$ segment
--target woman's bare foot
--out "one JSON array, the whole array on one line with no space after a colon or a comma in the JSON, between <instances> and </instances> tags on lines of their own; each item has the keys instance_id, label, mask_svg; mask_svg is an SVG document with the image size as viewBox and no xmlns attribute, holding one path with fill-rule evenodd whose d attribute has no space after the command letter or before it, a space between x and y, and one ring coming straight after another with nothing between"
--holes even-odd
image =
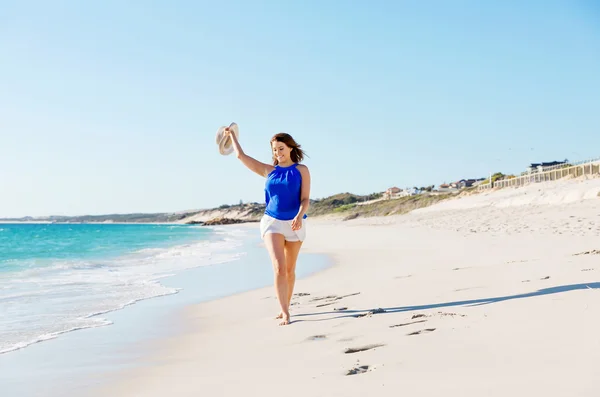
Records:
<instances>
[{"instance_id":1,"label":"woman's bare foot","mask_svg":"<svg viewBox=\"0 0 600 397\"><path fill-rule=\"evenodd\" d=\"M279 319L283 318L283 312L280 311L279 313L275 318L275 319Z\"/></svg>"},{"instance_id":2,"label":"woman's bare foot","mask_svg":"<svg viewBox=\"0 0 600 397\"><path fill-rule=\"evenodd\" d=\"M288 325L290 322L290 315L288 314L282 314L282 320L279 324L280 326L284 325Z\"/></svg>"}]
</instances>

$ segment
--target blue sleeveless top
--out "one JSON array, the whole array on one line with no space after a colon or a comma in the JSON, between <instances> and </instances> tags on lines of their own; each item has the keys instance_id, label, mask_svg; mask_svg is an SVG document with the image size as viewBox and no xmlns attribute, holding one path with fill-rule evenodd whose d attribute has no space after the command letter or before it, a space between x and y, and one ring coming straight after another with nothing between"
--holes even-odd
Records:
<instances>
[{"instance_id":1,"label":"blue sleeveless top","mask_svg":"<svg viewBox=\"0 0 600 397\"><path fill-rule=\"evenodd\" d=\"M275 169L268 174L265 185L265 197L266 205L265 214L279 220L287 221L292 219L297 215L300 208L301 196L301 187L302 177L300 172L297 168L297 162L293 165L286 167L275 166ZM306 213L303 218L307 218Z\"/></svg>"}]
</instances>

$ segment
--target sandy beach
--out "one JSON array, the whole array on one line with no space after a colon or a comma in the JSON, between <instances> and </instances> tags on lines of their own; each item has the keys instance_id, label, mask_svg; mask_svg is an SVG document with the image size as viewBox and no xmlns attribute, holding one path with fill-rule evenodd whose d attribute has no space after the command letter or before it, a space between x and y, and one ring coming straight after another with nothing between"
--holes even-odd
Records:
<instances>
[{"instance_id":1,"label":"sandy beach","mask_svg":"<svg viewBox=\"0 0 600 397\"><path fill-rule=\"evenodd\" d=\"M278 310L273 288L264 288L193 306L173 314L174 322L184 330L180 335L143 346L145 359L133 369L121 371L106 386L89 393L98 396L236 396L240 395L275 396L596 396L600 370L600 178L531 185L521 189L506 189L455 199L402 216L358 219L350 221L309 219L304 252L323 253L332 256L336 265L297 282L292 307L292 325L279 327L274 317Z\"/></svg>"}]
</instances>

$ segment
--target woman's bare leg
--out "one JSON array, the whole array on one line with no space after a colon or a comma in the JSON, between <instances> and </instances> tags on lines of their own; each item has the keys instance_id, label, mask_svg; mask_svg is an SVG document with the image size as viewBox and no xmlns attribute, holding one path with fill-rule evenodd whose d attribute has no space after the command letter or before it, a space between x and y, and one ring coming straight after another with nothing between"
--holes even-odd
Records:
<instances>
[{"instance_id":1,"label":"woman's bare leg","mask_svg":"<svg viewBox=\"0 0 600 397\"><path fill-rule=\"evenodd\" d=\"M297 259L302 245L301 241L294 242L286 241L285 244L284 249L286 261L287 283L288 303L288 312L289 310L289 306L292 297L295 284L295 272ZM283 312L282 310L276 318L283 318Z\"/></svg>"},{"instance_id":2,"label":"woman's bare leg","mask_svg":"<svg viewBox=\"0 0 600 397\"><path fill-rule=\"evenodd\" d=\"M288 305L290 304L295 284L295 278L296 263L302 244L301 240L297 242L286 242L284 250L285 251L287 272L288 288Z\"/></svg>"},{"instance_id":3,"label":"woman's bare leg","mask_svg":"<svg viewBox=\"0 0 600 397\"><path fill-rule=\"evenodd\" d=\"M285 252L285 240L283 234L269 233L264 236L265 244L270 256L272 262L274 274L274 281L276 293L280 306L282 314L282 320L279 325L286 325L290 323L288 289L287 270Z\"/></svg>"}]
</instances>

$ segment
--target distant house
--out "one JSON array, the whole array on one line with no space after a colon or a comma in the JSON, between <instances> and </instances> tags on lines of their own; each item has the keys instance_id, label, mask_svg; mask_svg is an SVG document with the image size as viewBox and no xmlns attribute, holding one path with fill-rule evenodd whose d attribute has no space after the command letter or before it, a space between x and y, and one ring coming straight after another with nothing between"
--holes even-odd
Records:
<instances>
[{"instance_id":1,"label":"distant house","mask_svg":"<svg viewBox=\"0 0 600 397\"><path fill-rule=\"evenodd\" d=\"M440 184L438 188L438 192L447 192L453 190L455 190L449 185L451 184L443 183L445 184Z\"/></svg>"},{"instance_id":2,"label":"distant house","mask_svg":"<svg viewBox=\"0 0 600 397\"><path fill-rule=\"evenodd\" d=\"M459 180L461 181L458 181L450 183L443 183L438 187L438 191L441 192L455 192L458 190L466 188L464 187L468 187L472 186L475 181L463 179Z\"/></svg>"},{"instance_id":3,"label":"distant house","mask_svg":"<svg viewBox=\"0 0 600 397\"><path fill-rule=\"evenodd\" d=\"M462 179L459 181L455 182L450 186L457 189L461 189L468 188L473 186L479 181L483 181L484 179L485 178L482 178L478 179Z\"/></svg>"},{"instance_id":4,"label":"distant house","mask_svg":"<svg viewBox=\"0 0 600 397\"><path fill-rule=\"evenodd\" d=\"M398 192L398 197L406 197L415 195L420 194L420 190L416 188L412 187L414 188L408 188L404 190L402 190L399 194Z\"/></svg>"},{"instance_id":5,"label":"distant house","mask_svg":"<svg viewBox=\"0 0 600 397\"><path fill-rule=\"evenodd\" d=\"M440 189L445 190L450 190L454 189L458 190L471 187L476 186L479 182L484 180L484 178L480 178L478 179L463 179L447 184L443 184L439 186Z\"/></svg>"},{"instance_id":6,"label":"distant house","mask_svg":"<svg viewBox=\"0 0 600 397\"><path fill-rule=\"evenodd\" d=\"M555 167L558 166L567 164L568 159L563 161L555 161L549 162L535 163L531 163L527 168L527 172L531 173L542 172Z\"/></svg>"},{"instance_id":7,"label":"distant house","mask_svg":"<svg viewBox=\"0 0 600 397\"><path fill-rule=\"evenodd\" d=\"M383 194L383 198L387 200L388 199L394 198L399 196L399 195L402 191L403 190L397 187L390 187L392 188L388 188Z\"/></svg>"}]
</instances>

